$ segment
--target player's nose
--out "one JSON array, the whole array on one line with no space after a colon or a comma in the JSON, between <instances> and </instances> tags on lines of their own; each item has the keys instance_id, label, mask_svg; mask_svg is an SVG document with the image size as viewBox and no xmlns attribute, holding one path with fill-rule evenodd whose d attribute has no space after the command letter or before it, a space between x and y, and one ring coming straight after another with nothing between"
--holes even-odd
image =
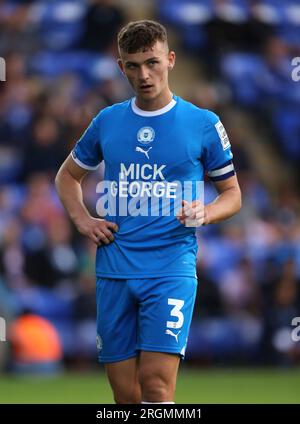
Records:
<instances>
[{"instance_id":1,"label":"player's nose","mask_svg":"<svg viewBox=\"0 0 300 424\"><path fill-rule=\"evenodd\" d=\"M140 82L147 82L147 81L149 78L149 73L147 68L142 66L140 67L139 76Z\"/></svg>"}]
</instances>

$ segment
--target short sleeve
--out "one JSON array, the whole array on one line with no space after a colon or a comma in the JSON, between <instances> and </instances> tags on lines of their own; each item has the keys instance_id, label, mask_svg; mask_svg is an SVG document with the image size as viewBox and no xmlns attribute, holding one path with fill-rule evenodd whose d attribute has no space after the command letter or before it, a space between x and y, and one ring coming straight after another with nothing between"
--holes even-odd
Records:
<instances>
[{"instance_id":1,"label":"short sleeve","mask_svg":"<svg viewBox=\"0 0 300 424\"><path fill-rule=\"evenodd\" d=\"M95 118L94 118L79 140L77 142L71 153L73 160L81 167L88 170L93 170L97 169L99 165L103 158L101 149L100 140L100 133L98 125Z\"/></svg>"},{"instance_id":2,"label":"short sleeve","mask_svg":"<svg viewBox=\"0 0 300 424\"><path fill-rule=\"evenodd\" d=\"M232 161L233 155L232 155L230 142L228 136L224 127L218 116L214 113L207 110L206 121L203 136L202 155L201 159L206 172L212 181L216 181L223 180L232 176L235 174L234 166Z\"/></svg>"}]
</instances>

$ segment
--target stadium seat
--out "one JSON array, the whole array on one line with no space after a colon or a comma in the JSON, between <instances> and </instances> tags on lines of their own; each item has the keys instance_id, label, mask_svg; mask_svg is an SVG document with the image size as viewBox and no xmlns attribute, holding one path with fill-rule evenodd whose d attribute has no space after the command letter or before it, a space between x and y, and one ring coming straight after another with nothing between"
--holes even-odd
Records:
<instances>
[{"instance_id":1,"label":"stadium seat","mask_svg":"<svg viewBox=\"0 0 300 424\"><path fill-rule=\"evenodd\" d=\"M82 20L86 7L85 3L78 0L73 1L67 0L55 0L50 2L42 0L36 3L33 7L31 13L31 20L37 27L40 38L44 46L49 49L58 50L62 50L70 48L74 45L79 38L82 32Z\"/></svg>"},{"instance_id":2,"label":"stadium seat","mask_svg":"<svg viewBox=\"0 0 300 424\"><path fill-rule=\"evenodd\" d=\"M63 74L73 73L87 81L100 83L99 82L118 77L120 74L114 59L110 58L109 56L96 54L79 50L81 51L55 52L47 51L39 52L34 56L30 65L32 73L33 72L49 78L55 78Z\"/></svg>"},{"instance_id":3,"label":"stadium seat","mask_svg":"<svg viewBox=\"0 0 300 424\"><path fill-rule=\"evenodd\" d=\"M282 150L289 160L296 161L300 160L300 115L299 106L291 107L284 106L286 107L280 107L274 112L273 117L273 123L276 134L281 145Z\"/></svg>"},{"instance_id":4,"label":"stadium seat","mask_svg":"<svg viewBox=\"0 0 300 424\"><path fill-rule=\"evenodd\" d=\"M261 75L263 68L263 60L259 55L243 52L232 52L221 57L220 64L221 71L223 75L229 83L234 95L235 100L239 103L246 106L254 106L259 100L259 91L257 85L257 79L259 75Z\"/></svg>"}]
</instances>

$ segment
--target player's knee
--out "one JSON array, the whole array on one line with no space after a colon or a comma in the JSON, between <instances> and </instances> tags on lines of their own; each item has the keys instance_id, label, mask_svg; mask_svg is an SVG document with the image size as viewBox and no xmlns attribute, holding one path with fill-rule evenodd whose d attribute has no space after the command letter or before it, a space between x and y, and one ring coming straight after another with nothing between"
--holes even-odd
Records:
<instances>
[{"instance_id":1,"label":"player's knee","mask_svg":"<svg viewBox=\"0 0 300 424\"><path fill-rule=\"evenodd\" d=\"M140 404L141 402L141 397L135 396L137 397L132 396L128 396L127 394L118 394L114 395L114 400L116 404Z\"/></svg>"},{"instance_id":2,"label":"player's knee","mask_svg":"<svg viewBox=\"0 0 300 424\"><path fill-rule=\"evenodd\" d=\"M141 389L139 385L135 385L131 390L128 387L121 390L114 391L114 400L116 404L140 404L141 402Z\"/></svg>"},{"instance_id":3,"label":"player's knee","mask_svg":"<svg viewBox=\"0 0 300 424\"><path fill-rule=\"evenodd\" d=\"M153 402L158 402L169 401L170 396L172 396L170 392L170 388L168 382L161 376L152 372L145 372L140 374L140 381L142 392L142 397L144 401Z\"/></svg>"}]
</instances>

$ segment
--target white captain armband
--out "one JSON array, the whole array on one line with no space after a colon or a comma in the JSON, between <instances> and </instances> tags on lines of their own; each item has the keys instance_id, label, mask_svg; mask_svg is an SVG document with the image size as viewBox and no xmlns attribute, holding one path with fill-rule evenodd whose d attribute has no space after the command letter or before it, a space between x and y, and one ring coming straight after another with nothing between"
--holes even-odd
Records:
<instances>
[{"instance_id":1,"label":"white captain armband","mask_svg":"<svg viewBox=\"0 0 300 424\"><path fill-rule=\"evenodd\" d=\"M219 181L224 180L234 175L235 175L235 171L234 166L232 161L230 160L225 163L219 167L211 170L207 172L207 173L209 177L212 181Z\"/></svg>"}]
</instances>

